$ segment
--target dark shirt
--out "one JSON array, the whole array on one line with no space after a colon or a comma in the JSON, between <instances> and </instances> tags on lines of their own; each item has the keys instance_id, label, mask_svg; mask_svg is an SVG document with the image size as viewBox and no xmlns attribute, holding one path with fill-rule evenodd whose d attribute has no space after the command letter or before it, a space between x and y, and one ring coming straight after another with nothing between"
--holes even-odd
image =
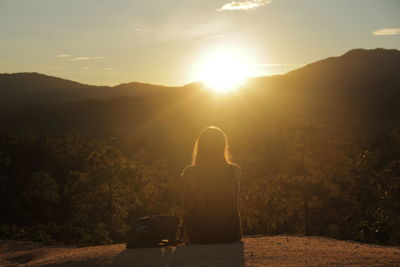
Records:
<instances>
[{"instance_id":1,"label":"dark shirt","mask_svg":"<svg viewBox=\"0 0 400 267\"><path fill-rule=\"evenodd\" d=\"M226 164L222 166L215 166L206 168L198 166L187 166L182 173L182 177L184 185L184 189L182 197L182 203L185 214L184 217L184 226L188 239L193 243L217 243L234 242L240 240L242 236L239 208L239 183L240 169L237 165L231 164Z\"/></svg>"}]
</instances>

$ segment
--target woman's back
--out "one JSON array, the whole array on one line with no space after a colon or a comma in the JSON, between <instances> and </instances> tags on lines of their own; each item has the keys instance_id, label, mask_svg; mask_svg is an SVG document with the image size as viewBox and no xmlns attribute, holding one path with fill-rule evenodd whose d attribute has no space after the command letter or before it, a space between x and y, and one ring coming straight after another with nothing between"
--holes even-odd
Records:
<instances>
[{"instance_id":1,"label":"woman's back","mask_svg":"<svg viewBox=\"0 0 400 267\"><path fill-rule=\"evenodd\" d=\"M231 164L218 164L220 165L204 166L191 165L185 168L182 174L184 185L184 189L182 202L185 213L184 220L185 230L190 241L194 243L217 243L232 242L240 240L242 236L238 202L240 169L237 165Z\"/></svg>"}]
</instances>

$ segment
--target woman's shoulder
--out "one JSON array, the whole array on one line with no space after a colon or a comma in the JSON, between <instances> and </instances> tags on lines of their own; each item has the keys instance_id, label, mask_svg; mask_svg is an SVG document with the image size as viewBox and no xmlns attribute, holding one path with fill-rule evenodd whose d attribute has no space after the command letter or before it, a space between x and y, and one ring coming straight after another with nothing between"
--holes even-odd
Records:
<instances>
[{"instance_id":1,"label":"woman's shoulder","mask_svg":"<svg viewBox=\"0 0 400 267\"><path fill-rule=\"evenodd\" d=\"M238 177L241 175L241 170L240 166L234 163L229 163L229 167L232 168L237 178Z\"/></svg>"},{"instance_id":2,"label":"woman's shoulder","mask_svg":"<svg viewBox=\"0 0 400 267\"><path fill-rule=\"evenodd\" d=\"M183 178L193 176L193 175L198 167L194 165L188 165L186 166L185 166L182 172L181 177ZM241 174L241 170L240 166L234 163L229 163L228 166L228 168L232 169L236 177L239 177Z\"/></svg>"}]
</instances>

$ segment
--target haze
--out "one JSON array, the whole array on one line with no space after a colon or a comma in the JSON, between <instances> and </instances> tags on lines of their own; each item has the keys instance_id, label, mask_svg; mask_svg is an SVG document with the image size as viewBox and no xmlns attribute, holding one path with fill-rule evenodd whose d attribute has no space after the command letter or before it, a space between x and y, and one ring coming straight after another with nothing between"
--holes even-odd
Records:
<instances>
[{"instance_id":1,"label":"haze","mask_svg":"<svg viewBox=\"0 0 400 267\"><path fill-rule=\"evenodd\" d=\"M125 82L136 81L167 85L182 85L199 79L195 67L207 51L222 47L250 52L254 60L255 75L268 75L284 73L308 63L333 55L340 55L353 48L400 48L400 2L396 0L341 0L331 1L309 0L296 1L284 0L264 0L236 1L224 0L180 1L176 0L120 1L90 0L76 1L51 0L1 0L0 5L0 73L25 72L39 72L90 84L113 85Z\"/></svg>"}]
</instances>

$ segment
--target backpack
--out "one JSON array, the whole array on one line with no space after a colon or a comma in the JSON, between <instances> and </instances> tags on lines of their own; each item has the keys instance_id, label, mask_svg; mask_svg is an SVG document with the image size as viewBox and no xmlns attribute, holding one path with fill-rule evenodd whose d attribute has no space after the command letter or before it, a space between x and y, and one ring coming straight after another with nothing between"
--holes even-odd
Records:
<instances>
[{"instance_id":1,"label":"backpack","mask_svg":"<svg viewBox=\"0 0 400 267\"><path fill-rule=\"evenodd\" d=\"M134 223L130 229L127 234L127 248L129 249L133 248L156 247L164 245L171 245L179 243L181 241L183 233L182 227L180 224L180 220L178 217L169 215L158 215L156 216L149 216L143 217L139 219Z\"/></svg>"}]
</instances>

